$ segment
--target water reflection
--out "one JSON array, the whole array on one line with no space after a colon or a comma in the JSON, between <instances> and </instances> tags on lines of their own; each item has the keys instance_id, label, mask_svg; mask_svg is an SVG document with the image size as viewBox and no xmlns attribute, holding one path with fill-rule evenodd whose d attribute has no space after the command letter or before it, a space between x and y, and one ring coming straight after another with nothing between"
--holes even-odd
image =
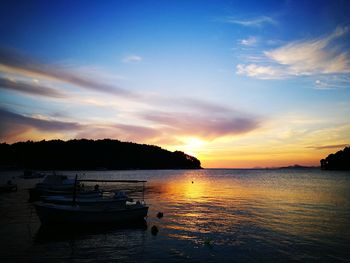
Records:
<instances>
[{"instance_id":1,"label":"water reflection","mask_svg":"<svg viewBox=\"0 0 350 263\"><path fill-rule=\"evenodd\" d=\"M74 261L91 262L101 261L105 262L116 261L125 261L132 255L136 257L142 257L145 248L147 225L145 222L140 224L108 226L81 226L77 227L59 226L41 226L35 236L34 243L30 251L30 259L36 262L40 261L45 262L64 262L74 260Z\"/></svg>"},{"instance_id":2,"label":"water reflection","mask_svg":"<svg viewBox=\"0 0 350 263\"><path fill-rule=\"evenodd\" d=\"M92 237L100 235L115 235L128 233L135 232L142 232L147 231L147 221L145 220L143 221L112 225L62 225L58 224L54 225L41 225L36 234L34 240L38 243L55 242L60 241L75 240L84 239L87 237Z\"/></svg>"},{"instance_id":3,"label":"water reflection","mask_svg":"<svg viewBox=\"0 0 350 263\"><path fill-rule=\"evenodd\" d=\"M148 179L145 197L150 207L147 220L148 228L144 225L78 228L56 227L39 227L40 223L32 209L32 204L27 203L27 192L21 189L16 193L2 196L0 200L2 226L0 230L1 241L0 254L4 258L38 262L61 262L68 261L81 262L108 261L149 262L181 262L185 261L240 262L270 261L277 262L343 262L350 259L350 177L345 173L336 173L313 170L298 171L234 170L202 170L198 171L124 171L86 172L86 177L92 178L99 176L104 179ZM154 237L150 230L154 224L160 232ZM130 194L135 195L140 191L129 188ZM158 211L164 213L164 217L157 218ZM115 186L107 185L108 189L113 190ZM73 177L76 172L70 172Z\"/></svg>"},{"instance_id":4,"label":"water reflection","mask_svg":"<svg viewBox=\"0 0 350 263\"><path fill-rule=\"evenodd\" d=\"M345 240L349 241L350 232L347 228L350 218L349 193L345 193L345 189L350 189L349 180L344 184L344 177L339 180L317 176L311 172L307 174L297 174L269 172L257 172L243 176L239 173L231 176L218 176L208 173L202 173L198 176L194 176L191 172L177 177L173 180L166 180L160 179L152 185L162 190L157 193L154 192L153 202L167 212L165 220L161 222L164 235L171 239L189 241L196 245L205 245L209 240L213 247L228 248L244 248L248 247L252 249L283 252L284 256L292 257L294 253L299 253L300 247L306 247L305 254L308 249L320 251L320 247L334 245L335 242ZM348 255L344 248L340 254ZM338 247L345 246L342 242Z\"/></svg>"}]
</instances>

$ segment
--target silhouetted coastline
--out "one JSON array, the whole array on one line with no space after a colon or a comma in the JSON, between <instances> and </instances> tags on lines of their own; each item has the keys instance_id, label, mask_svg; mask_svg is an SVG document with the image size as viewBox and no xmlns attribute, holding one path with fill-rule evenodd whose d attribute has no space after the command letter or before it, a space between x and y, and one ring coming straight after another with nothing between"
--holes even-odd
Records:
<instances>
[{"instance_id":1,"label":"silhouetted coastline","mask_svg":"<svg viewBox=\"0 0 350 263\"><path fill-rule=\"evenodd\" d=\"M345 147L344 149L339 151L334 154L332 154L328 155L325 159L320 160L321 165L321 169L326 170L350 170L350 147Z\"/></svg>"},{"instance_id":2,"label":"silhouetted coastline","mask_svg":"<svg viewBox=\"0 0 350 263\"><path fill-rule=\"evenodd\" d=\"M144 169L201 169L200 161L196 158L179 151L172 152L153 145L140 144L129 142L122 142L118 140L105 139L103 140L93 140L82 139L66 141L55 140L35 142L31 141L23 142L19 142L12 144L0 143L0 166L9 168L13 167L26 169L45 170L113 170Z\"/></svg>"}]
</instances>

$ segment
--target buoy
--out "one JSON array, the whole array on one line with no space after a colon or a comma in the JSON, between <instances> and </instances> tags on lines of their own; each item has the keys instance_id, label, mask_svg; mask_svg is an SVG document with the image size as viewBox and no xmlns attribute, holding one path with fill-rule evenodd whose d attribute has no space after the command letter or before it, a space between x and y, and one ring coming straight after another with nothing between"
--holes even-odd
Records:
<instances>
[{"instance_id":1,"label":"buoy","mask_svg":"<svg viewBox=\"0 0 350 263\"><path fill-rule=\"evenodd\" d=\"M163 212L159 212L158 211L157 216L159 219L163 217L164 216Z\"/></svg>"},{"instance_id":2,"label":"buoy","mask_svg":"<svg viewBox=\"0 0 350 263\"><path fill-rule=\"evenodd\" d=\"M152 236L153 234L154 236L158 234L157 233L160 231L158 229L154 224L151 229Z\"/></svg>"}]
</instances>

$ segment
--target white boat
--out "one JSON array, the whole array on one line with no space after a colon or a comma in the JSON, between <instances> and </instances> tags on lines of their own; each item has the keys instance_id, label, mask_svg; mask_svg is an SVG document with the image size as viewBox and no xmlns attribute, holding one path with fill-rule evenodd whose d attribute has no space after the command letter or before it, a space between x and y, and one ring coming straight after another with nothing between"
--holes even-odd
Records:
<instances>
[{"instance_id":1,"label":"white boat","mask_svg":"<svg viewBox=\"0 0 350 263\"><path fill-rule=\"evenodd\" d=\"M144 192L144 186L143 184L142 197L142 201L130 202L130 200L123 192L119 192L112 197L105 198L103 195L94 198L77 196L77 191L72 191L74 192L73 196L55 196L47 197L40 202L35 203L36 210L42 224L58 223L69 224L93 224L97 223L101 224L106 223L127 223L131 221L135 221L144 220L148 212L148 207L143 200ZM108 182L123 182L136 183L140 182L145 183L145 181L129 180L108 180ZM75 186L78 181L76 177L75 182ZM90 182L95 180L84 180ZM102 182L107 182L106 180Z\"/></svg>"},{"instance_id":2,"label":"white boat","mask_svg":"<svg viewBox=\"0 0 350 263\"><path fill-rule=\"evenodd\" d=\"M20 177L26 179L31 179L42 178L46 176L46 174L44 173L34 171L30 170L24 170L23 175Z\"/></svg>"},{"instance_id":3,"label":"white boat","mask_svg":"<svg viewBox=\"0 0 350 263\"><path fill-rule=\"evenodd\" d=\"M93 192L90 194L79 194L74 198L73 194L69 196L67 195L62 195L44 196L42 199L44 202L49 203L65 205L70 205L75 204L81 206L93 206L93 205L102 207L118 206L121 208L126 207L126 202L130 202L134 201L130 198L128 198L124 192L118 192L113 195L109 195L112 193L107 193L101 192Z\"/></svg>"},{"instance_id":4,"label":"white boat","mask_svg":"<svg viewBox=\"0 0 350 263\"><path fill-rule=\"evenodd\" d=\"M36 184L36 189L44 191L47 190L60 191L69 190L73 190L75 186L75 180L73 179L68 179L67 175L52 174L48 175L44 178L43 182Z\"/></svg>"},{"instance_id":5,"label":"white boat","mask_svg":"<svg viewBox=\"0 0 350 263\"><path fill-rule=\"evenodd\" d=\"M30 201L34 201L39 200L42 196L55 195L68 194L68 195L73 193L73 189L75 188L75 183L76 183L74 179L70 179L65 175L55 174L51 174L46 176L45 176L44 180L40 183L36 184L35 188L29 189Z\"/></svg>"},{"instance_id":6,"label":"white boat","mask_svg":"<svg viewBox=\"0 0 350 263\"><path fill-rule=\"evenodd\" d=\"M35 205L36 210L42 224L50 224L54 223L67 224L83 224L124 223L126 222L143 220L147 216L148 210L148 206L141 202L131 203L125 203L124 207L119 204L106 206L98 204L90 205L65 205L42 202L37 202Z\"/></svg>"}]
</instances>

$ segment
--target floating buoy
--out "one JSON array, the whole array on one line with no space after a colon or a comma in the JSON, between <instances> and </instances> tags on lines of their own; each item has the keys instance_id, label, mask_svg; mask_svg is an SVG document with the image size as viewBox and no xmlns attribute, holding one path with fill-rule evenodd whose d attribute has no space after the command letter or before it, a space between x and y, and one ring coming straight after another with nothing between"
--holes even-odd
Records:
<instances>
[{"instance_id":1,"label":"floating buoy","mask_svg":"<svg viewBox=\"0 0 350 263\"><path fill-rule=\"evenodd\" d=\"M153 234L154 236L158 234L157 233L160 231L158 229L154 224L151 229L152 236Z\"/></svg>"},{"instance_id":2,"label":"floating buoy","mask_svg":"<svg viewBox=\"0 0 350 263\"><path fill-rule=\"evenodd\" d=\"M158 212L157 215L158 218L162 218L164 216L163 212Z\"/></svg>"}]
</instances>

